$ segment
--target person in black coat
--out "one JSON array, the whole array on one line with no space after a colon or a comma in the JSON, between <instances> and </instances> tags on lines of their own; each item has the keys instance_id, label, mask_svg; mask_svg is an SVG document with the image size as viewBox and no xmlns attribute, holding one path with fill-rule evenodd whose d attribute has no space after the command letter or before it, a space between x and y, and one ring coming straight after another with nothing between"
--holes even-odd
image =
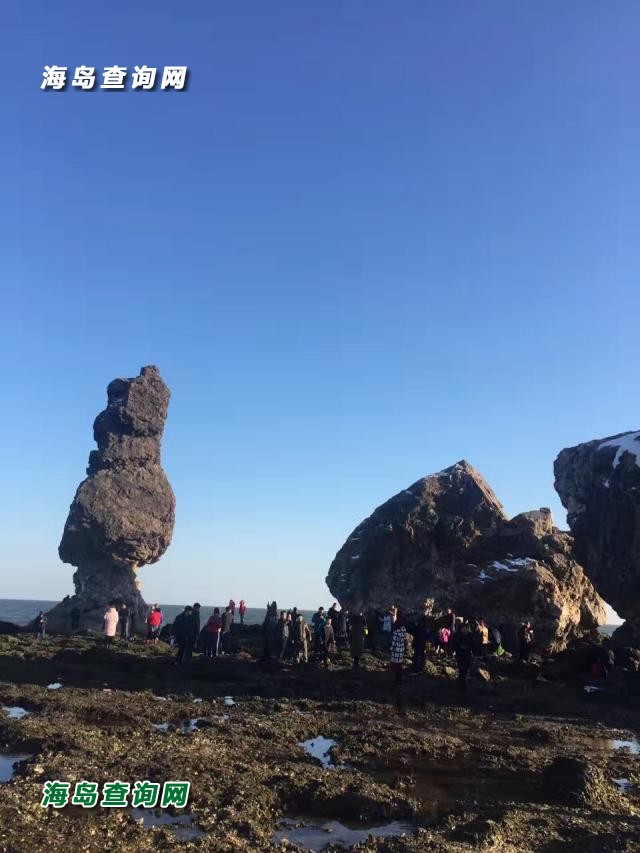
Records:
<instances>
[{"instance_id":1,"label":"person in black coat","mask_svg":"<svg viewBox=\"0 0 640 853\"><path fill-rule=\"evenodd\" d=\"M192 656L194 641L194 627L193 608L188 604L182 612L175 619L172 632L178 646L178 652L176 658L176 664L190 661Z\"/></svg>"},{"instance_id":2,"label":"person in black coat","mask_svg":"<svg viewBox=\"0 0 640 853\"><path fill-rule=\"evenodd\" d=\"M200 603L196 602L193 606L192 614L193 628L193 646L195 649L198 645L198 639L200 634L201 626L201 615L200 613L201 607Z\"/></svg>"},{"instance_id":3,"label":"person in black coat","mask_svg":"<svg viewBox=\"0 0 640 853\"><path fill-rule=\"evenodd\" d=\"M458 679L461 689L466 692L468 674L473 659L474 645L474 640L469 623L464 621L459 630L451 636L450 645L455 653L456 662L458 669Z\"/></svg>"}]
</instances>

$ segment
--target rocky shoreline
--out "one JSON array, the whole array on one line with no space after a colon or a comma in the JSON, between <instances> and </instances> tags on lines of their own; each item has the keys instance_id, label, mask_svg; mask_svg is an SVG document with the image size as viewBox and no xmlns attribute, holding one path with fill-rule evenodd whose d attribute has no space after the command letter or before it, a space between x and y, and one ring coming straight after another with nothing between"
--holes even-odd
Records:
<instances>
[{"instance_id":1,"label":"rocky shoreline","mask_svg":"<svg viewBox=\"0 0 640 853\"><path fill-rule=\"evenodd\" d=\"M120 644L106 651L94 636L52 637L41 643L29 635L0 636L0 706L28 712L0 713L0 753L29 757L16 765L14 777L3 783L0 805L0 850L13 851L50 849L148 851L159 849L228 850L322 849L338 840L337 849L405 851L530 850L637 851L640 834L640 693L635 674L616 669L606 685L571 672L566 656L536 661L524 670L512 661L490 659L472 679L467 697L460 695L451 663L430 657L425 673L394 689L384 655L366 653L364 670L353 673L349 656L342 652L328 671L313 664L296 668L260 663L260 631L249 628L236 632L238 653L215 661L196 659L188 673L174 667L168 645ZM43 782L55 779L72 782L189 779L191 788L186 814L107 808L40 808ZM299 745L323 737L336 742L326 751L325 765ZM379 836L362 840L373 827Z\"/></svg>"}]
</instances>

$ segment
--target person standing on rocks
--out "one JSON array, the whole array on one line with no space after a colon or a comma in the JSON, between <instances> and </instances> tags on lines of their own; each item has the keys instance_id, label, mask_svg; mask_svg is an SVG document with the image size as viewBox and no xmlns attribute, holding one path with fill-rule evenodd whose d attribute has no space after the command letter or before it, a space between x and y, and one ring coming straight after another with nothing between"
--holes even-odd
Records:
<instances>
[{"instance_id":1,"label":"person standing on rocks","mask_svg":"<svg viewBox=\"0 0 640 853\"><path fill-rule=\"evenodd\" d=\"M402 681L407 640L407 632L403 617L396 611L391 638L390 651L390 668L394 674L396 684L400 684Z\"/></svg>"},{"instance_id":2,"label":"person standing on rocks","mask_svg":"<svg viewBox=\"0 0 640 853\"><path fill-rule=\"evenodd\" d=\"M39 611L38 615L35 621L35 634L36 638L40 640L44 640L46 633L47 616L43 611Z\"/></svg>"},{"instance_id":3,"label":"person standing on rocks","mask_svg":"<svg viewBox=\"0 0 640 853\"><path fill-rule=\"evenodd\" d=\"M131 628L131 611L123 601L119 609L119 616L120 634L121 640L128 642L130 638Z\"/></svg>"},{"instance_id":4,"label":"person standing on rocks","mask_svg":"<svg viewBox=\"0 0 640 853\"><path fill-rule=\"evenodd\" d=\"M217 657L219 652L219 645L222 622L220 616L220 609L215 607L212 615L210 616L206 626L206 641L205 654L207 658Z\"/></svg>"},{"instance_id":5,"label":"person standing on rocks","mask_svg":"<svg viewBox=\"0 0 640 853\"><path fill-rule=\"evenodd\" d=\"M336 633L336 641L339 647L346 647L349 643L349 612L347 608L343 608L339 613L338 626Z\"/></svg>"},{"instance_id":6,"label":"person standing on rocks","mask_svg":"<svg viewBox=\"0 0 640 853\"><path fill-rule=\"evenodd\" d=\"M443 625L438 631L438 636L437 653L443 653L446 657L448 654L451 636L451 632L449 628Z\"/></svg>"},{"instance_id":7,"label":"person standing on rocks","mask_svg":"<svg viewBox=\"0 0 640 853\"><path fill-rule=\"evenodd\" d=\"M431 620L429 612L425 605L422 615L418 619L413 627L413 657L411 671L411 675L418 675L423 672L426 660L426 645L431 629Z\"/></svg>"},{"instance_id":8,"label":"person standing on rocks","mask_svg":"<svg viewBox=\"0 0 640 853\"><path fill-rule=\"evenodd\" d=\"M289 641L290 631L290 626L287 614L285 611L281 611L278 623L278 630L279 652L278 658L281 663L284 659Z\"/></svg>"},{"instance_id":9,"label":"person standing on rocks","mask_svg":"<svg viewBox=\"0 0 640 853\"><path fill-rule=\"evenodd\" d=\"M338 636L337 635L339 622L339 613L336 602L334 602L329 609L327 614L327 618L331 623L333 627L334 631L334 635Z\"/></svg>"},{"instance_id":10,"label":"person standing on rocks","mask_svg":"<svg viewBox=\"0 0 640 853\"><path fill-rule=\"evenodd\" d=\"M465 620L449 642L455 654L456 662L458 670L458 682L463 692L466 692L468 674L473 658L474 640L469 623Z\"/></svg>"},{"instance_id":11,"label":"person standing on rocks","mask_svg":"<svg viewBox=\"0 0 640 853\"><path fill-rule=\"evenodd\" d=\"M156 645L162 621L162 613L157 605L153 605L147 618L147 624L148 628L147 633L147 642Z\"/></svg>"},{"instance_id":12,"label":"person standing on rocks","mask_svg":"<svg viewBox=\"0 0 640 853\"><path fill-rule=\"evenodd\" d=\"M481 655L483 659L486 659L488 656L490 648L489 643L489 629L484 620L485 619L481 619L479 623L479 627L481 638Z\"/></svg>"},{"instance_id":13,"label":"person standing on rocks","mask_svg":"<svg viewBox=\"0 0 640 853\"><path fill-rule=\"evenodd\" d=\"M331 621L327 620L324 625L323 640L323 666L328 669L331 658L331 655L335 655L337 652L337 648L333 626Z\"/></svg>"},{"instance_id":14,"label":"person standing on rocks","mask_svg":"<svg viewBox=\"0 0 640 853\"><path fill-rule=\"evenodd\" d=\"M599 659L602 666L602 675L604 680L608 680L610 672L615 668L615 655L613 650L610 646L605 646L600 650Z\"/></svg>"},{"instance_id":15,"label":"person standing on rocks","mask_svg":"<svg viewBox=\"0 0 640 853\"><path fill-rule=\"evenodd\" d=\"M110 647L113 640L116 634L116 630L119 619L118 612L114 603L112 602L109 606L104 615L104 621L103 626L106 648Z\"/></svg>"},{"instance_id":16,"label":"person standing on rocks","mask_svg":"<svg viewBox=\"0 0 640 853\"><path fill-rule=\"evenodd\" d=\"M238 610L240 619L240 625L243 626L244 624L244 619L247 607L243 598L240 601Z\"/></svg>"},{"instance_id":17,"label":"person standing on rocks","mask_svg":"<svg viewBox=\"0 0 640 853\"><path fill-rule=\"evenodd\" d=\"M297 664L301 662L308 663L309 644L311 640L311 633L308 624L306 623L302 614L298 613L295 621L293 625L293 631L295 644L294 647L294 659Z\"/></svg>"},{"instance_id":18,"label":"person standing on rocks","mask_svg":"<svg viewBox=\"0 0 640 853\"><path fill-rule=\"evenodd\" d=\"M322 654L324 657L324 630L326 622L324 607L320 606L312 618L312 623L314 635L314 649L317 654Z\"/></svg>"},{"instance_id":19,"label":"person standing on rocks","mask_svg":"<svg viewBox=\"0 0 640 853\"><path fill-rule=\"evenodd\" d=\"M191 605L187 605L182 612L176 618L173 624L172 632L178 646L178 652L176 658L176 665L191 661L193 648L193 630L194 626L193 615L193 609Z\"/></svg>"},{"instance_id":20,"label":"person standing on rocks","mask_svg":"<svg viewBox=\"0 0 640 853\"><path fill-rule=\"evenodd\" d=\"M362 611L349 620L349 634L350 650L353 661L353 668L360 668L360 660L364 652L367 624L366 619Z\"/></svg>"},{"instance_id":21,"label":"person standing on rocks","mask_svg":"<svg viewBox=\"0 0 640 853\"><path fill-rule=\"evenodd\" d=\"M194 649L198 647L198 642L200 633L201 625L201 612L200 614L201 607L200 603L196 602L193 606L192 617L193 622L194 644Z\"/></svg>"},{"instance_id":22,"label":"person standing on rocks","mask_svg":"<svg viewBox=\"0 0 640 853\"><path fill-rule=\"evenodd\" d=\"M393 619L391 610L387 609L380 618L380 626L382 641L382 652L389 652L391 643L391 638L393 626Z\"/></svg>"},{"instance_id":23,"label":"person standing on rocks","mask_svg":"<svg viewBox=\"0 0 640 853\"><path fill-rule=\"evenodd\" d=\"M277 646L278 618L277 613L277 603L267 603L267 610L263 624L263 638L264 642L263 653L263 661L270 659L275 653Z\"/></svg>"},{"instance_id":24,"label":"person standing on rocks","mask_svg":"<svg viewBox=\"0 0 640 853\"><path fill-rule=\"evenodd\" d=\"M220 645L221 645L222 654L229 654L231 650L230 637L231 639L231 629L233 622L234 616L231 605L227 606L222 617L222 629Z\"/></svg>"},{"instance_id":25,"label":"person standing on rocks","mask_svg":"<svg viewBox=\"0 0 640 853\"><path fill-rule=\"evenodd\" d=\"M533 629L530 622L526 621L521 624L518 634L519 648L519 658L522 663L525 663L529 661L530 648L533 642Z\"/></svg>"},{"instance_id":26,"label":"person standing on rocks","mask_svg":"<svg viewBox=\"0 0 640 853\"><path fill-rule=\"evenodd\" d=\"M492 625L489 629L490 647L491 651L497 654L500 647L501 649L502 639L502 634L500 628Z\"/></svg>"}]
</instances>

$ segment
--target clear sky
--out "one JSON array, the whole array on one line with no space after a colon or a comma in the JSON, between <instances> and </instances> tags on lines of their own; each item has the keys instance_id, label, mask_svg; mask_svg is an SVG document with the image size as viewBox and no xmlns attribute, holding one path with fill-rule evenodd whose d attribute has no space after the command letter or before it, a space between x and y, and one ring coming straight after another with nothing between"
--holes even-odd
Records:
<instances>
[{"instance_id":1,"label":"clear sky","mask_svg":"<svg viewBox=\"0 0 640 853\"><path fill-rule=\"evenodd\" d=\"M163 448L165 467L178 499L174 543L160 563L142 570L145 596L166 602L239 600L261 607L268 598L309 607L328 600L325 571L351 529L385 499L424 475L465 457L483 472L511 514L548 504L565 523L553 486L552 462L562 446L639 427L637 396L640 234L640 6L634 2L381 2L165 2L55 3L21 0L4 7L2 98L2 291L0 461L0 597L56 598L71 591L72 568L59 563L56 550L70 503L92 448L91 424L106 402L106 383L155 362L173 392ZM49 65L188 65L191 78L186 92L41 91L42 70Z\"/></svg>"}]
</instances>

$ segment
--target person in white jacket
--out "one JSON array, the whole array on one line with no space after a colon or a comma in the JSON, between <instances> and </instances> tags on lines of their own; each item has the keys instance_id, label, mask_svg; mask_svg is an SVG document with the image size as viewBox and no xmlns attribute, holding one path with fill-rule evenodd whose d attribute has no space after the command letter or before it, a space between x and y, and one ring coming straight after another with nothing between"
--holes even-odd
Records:
<instances>
[{"instance_id":1,"label":"person in white jacket","mask_svg":"<svg viewBox=\"0 0 640 853\"><path fill-rule=\"evenodd\" d=\"M116 634L116 630L119 619L118 612L114 603L112 602L109 606L104 615L104 623L103 627L105 640L105 644L108 648Z\"/></svg>"}]
</instances>

